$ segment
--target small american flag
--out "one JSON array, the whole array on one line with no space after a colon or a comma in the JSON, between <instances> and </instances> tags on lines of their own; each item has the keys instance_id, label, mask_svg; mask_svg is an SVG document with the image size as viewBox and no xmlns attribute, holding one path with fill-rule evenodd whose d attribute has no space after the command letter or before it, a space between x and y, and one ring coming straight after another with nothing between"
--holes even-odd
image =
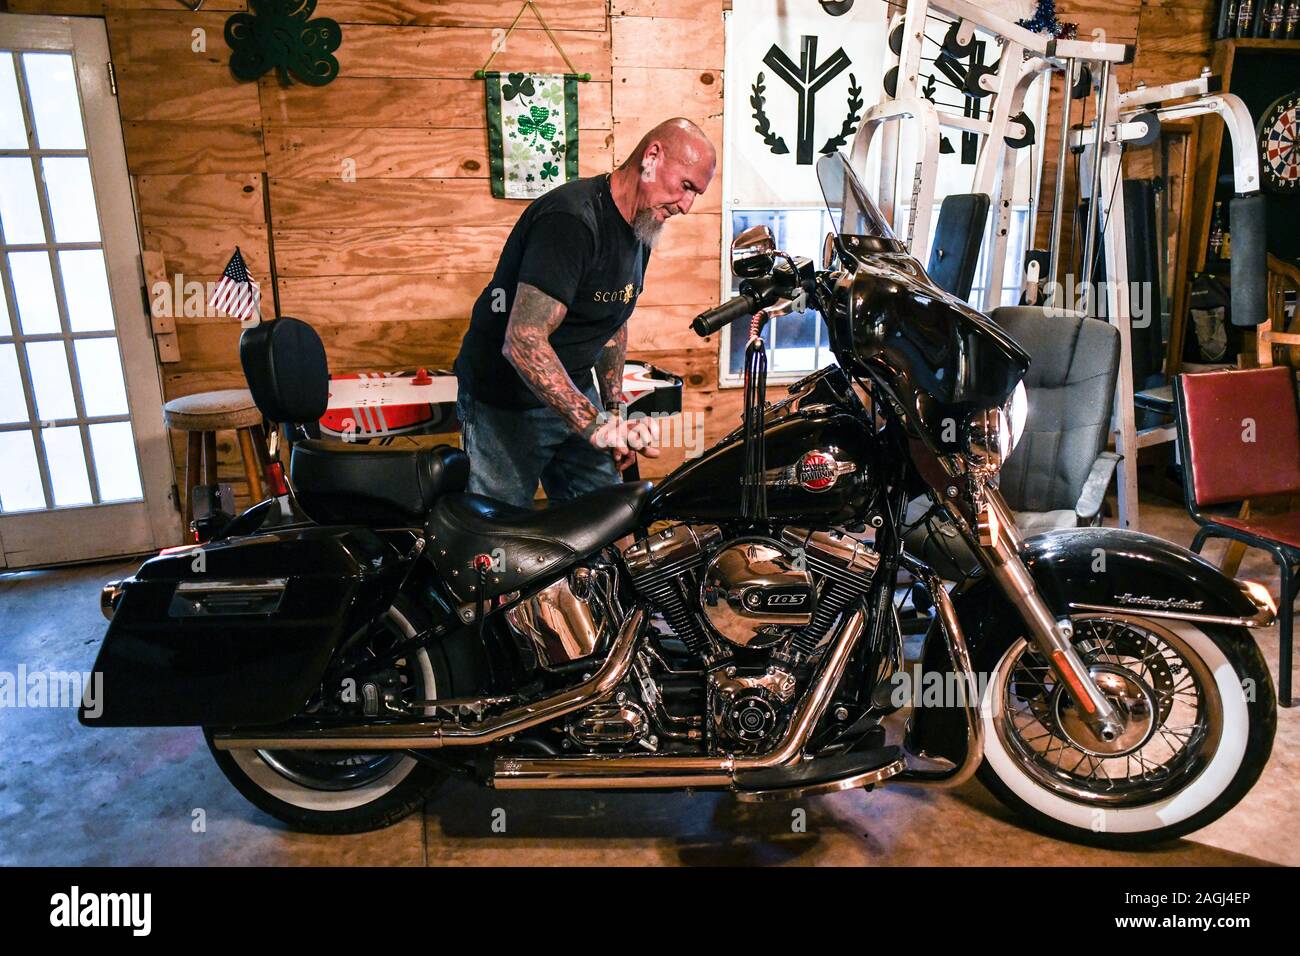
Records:
<instances>
[{"instance_id":1,"label":"small american flag","mask_svg":"<svg viewBox=\"0 0 1300 956\"><path fill-rule=\"evenodd\" d=\"M228 315L242 322L246 322L255 315L260 322L260 287L251 277L238 246L233 255L225 268L221 279L214 288L209 303L209 308L222 310Z\"/></svg>"}]
</instances>

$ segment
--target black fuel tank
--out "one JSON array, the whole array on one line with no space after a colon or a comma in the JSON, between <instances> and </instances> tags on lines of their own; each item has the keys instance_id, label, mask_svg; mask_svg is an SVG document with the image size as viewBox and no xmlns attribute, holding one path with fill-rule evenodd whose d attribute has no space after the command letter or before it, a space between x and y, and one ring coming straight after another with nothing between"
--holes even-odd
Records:
<instances>
[{"instance_id":1,"label":"black fuel tank","mask_svg":"<svg viewBox=\"0 0 1300 956\"><path fill-rule=\"evenodd\" d=\"M864 423L852 415L823 408L789 412L765 423L767 509L773 522L817 520L828 525L846 522L860 516L876 495L878 476L878 441ZM697 459L688 461L655 487L648 510L655 520L718 521L740 518L744 446L739 429Z\"/></svg>"}]
</instances>

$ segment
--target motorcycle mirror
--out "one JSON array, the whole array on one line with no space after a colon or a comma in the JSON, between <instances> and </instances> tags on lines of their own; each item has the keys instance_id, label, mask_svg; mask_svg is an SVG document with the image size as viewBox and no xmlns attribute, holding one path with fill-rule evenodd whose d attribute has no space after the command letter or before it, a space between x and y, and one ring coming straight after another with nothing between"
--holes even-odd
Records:
<instances>
[{"instance_id":1,"label":"motorcycle mirror","mask_svg":"<svg viewBox=\"0 0 1300 956\"><path fill-rule=\"evenodd\" d=\"M822 256L822 268L827 271L832 271L836 269L839 263L838 244L836 240L836 236L834 232L828 232L825 237L823 245Z\"/></svg>"},{"instance_id":2,"label":"motorcycle mirror","mask_svg":"<svg viewBox=\"0 0 1300 956\"><path fill-rule=\"evenodd\" d=\"M733 275L740 278L754 278L769 274L774 267L777 249L772 231L767 225L759 225L748 228L734 238L731 246L732 268Z\"/></svg>"}]
</instances>

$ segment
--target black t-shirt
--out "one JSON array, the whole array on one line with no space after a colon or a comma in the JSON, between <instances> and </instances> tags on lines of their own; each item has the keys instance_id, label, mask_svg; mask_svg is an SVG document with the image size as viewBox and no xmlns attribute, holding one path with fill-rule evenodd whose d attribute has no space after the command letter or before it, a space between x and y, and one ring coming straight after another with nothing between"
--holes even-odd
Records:
<instances>
[{"instance_id":1,"label":"black t-shirt","mask_svg":"<svg viewBox=\"0 0 1300 956\"><path fill-rule=\"evenodd\" d=\"M591 370L600 351L629 318L641 289L650 249L639 241L613 201L607 174L565 183L537 199L523 212L507 239L491 282L478 297L455 364L459 387L486 404L515 408L537 408L543 405L502 354L505 332L519 282L530 284L565 305L568 312L549 340L564 367L579 388L585 390L591 380Z\"/></svg>"}]
</instances>

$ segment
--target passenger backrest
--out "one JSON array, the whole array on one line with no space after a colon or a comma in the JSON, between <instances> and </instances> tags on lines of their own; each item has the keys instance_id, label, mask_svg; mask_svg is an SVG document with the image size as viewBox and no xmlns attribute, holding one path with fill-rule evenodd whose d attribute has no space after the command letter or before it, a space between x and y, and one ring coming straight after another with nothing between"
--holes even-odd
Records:
<instances>
[{"instance_id":1,"label":"passenger backrest","mask_svg":"<svg viewBox=\"0 0 1300 956\"><path fill-rule=\"evenodd\" d=\"M254 401L265 417L274 422L315 426L327 408L329 377L325 350L319 336L310 325L296 318L281 317L244 330L240 340L240 360Z\"/></svg>"}]
</instances>

